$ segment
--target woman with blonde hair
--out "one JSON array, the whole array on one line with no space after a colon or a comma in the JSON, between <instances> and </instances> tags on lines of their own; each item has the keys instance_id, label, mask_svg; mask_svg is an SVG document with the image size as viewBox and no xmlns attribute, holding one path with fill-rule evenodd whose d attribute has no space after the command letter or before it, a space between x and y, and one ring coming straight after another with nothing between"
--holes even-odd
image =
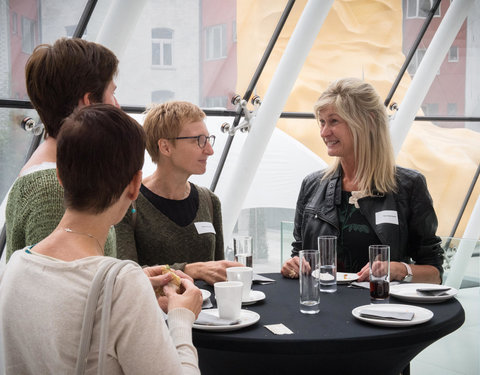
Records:
<instances>
[{"instance_id":1,"label":"woman with blonde hair","mask_svg":"<svg viewBox=\"0 0 480 375\"><path fill-rule=\"evenodd\" d=\"M435 235L438 223L424 176L416 171L396 166L388 126L388 117L384 106L378 94L370 84L356 78L345 78L333 82L315 103L314 112L320 127L320 132L329 156L336 157L333 165L325 170L313 173L305 178L302 184L296 208L292 257L283 266L281 272L285 277L298 278L298 250L318 248L317 237L321 235L334 235L338 237L337 248L337 271L358 272L360 282L369 278L368 255L368 246L372 244L385 244L390 246L391 256L391 280L437 283L441 283L443 258L439 237Z\"/></svg>"}]
</instances>

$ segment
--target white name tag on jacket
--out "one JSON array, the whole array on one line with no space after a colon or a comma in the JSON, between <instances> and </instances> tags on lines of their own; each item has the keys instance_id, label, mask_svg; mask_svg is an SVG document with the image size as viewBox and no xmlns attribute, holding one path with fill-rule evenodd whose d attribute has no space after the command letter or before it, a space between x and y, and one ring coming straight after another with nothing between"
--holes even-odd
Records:
<instances>
[{"instance_id":1,"label":"white name tag on jacket","mask_svg":"<svg viewBox=\"0 0 480 375\"><path fill-rule=\"evenodd\" d=\"M212 223L208 222L195 222L194 224L197 230L198 234L211 233L217 234L216 233L215 229Z\"/></svg>"},{"instance_id":2,"label":"white name tag on jacket","mask_svg":"<svg viewBox=\"0 0 480 375\"><path fill-rule=\"evenodd\" d=\"M398 225L399 224L397 211L391 210L385 210L383 211L378 212L375 214L376 220L376 225L388 223L386 224L394 224Z\"/></svg>"}]
</instances>

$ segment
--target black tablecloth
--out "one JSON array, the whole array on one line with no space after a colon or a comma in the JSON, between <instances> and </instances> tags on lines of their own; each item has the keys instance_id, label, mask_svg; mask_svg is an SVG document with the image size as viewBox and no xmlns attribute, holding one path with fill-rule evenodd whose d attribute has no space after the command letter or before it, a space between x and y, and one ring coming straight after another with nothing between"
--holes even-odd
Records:
<instances>
[{"instance_id":1,"label":"black tablecloth","mask_svg":"<svg viewBox=\"0 0 480 375\"><path fill-rule=\"evenodd\" d=\"M454 298L438 304L416 304L432 311L435 315L429 322L409 327L382 327L359 321L350 312L356 307L370 303L369 291L365 289L350 288L345 285L339 285L336 293L331 294L321 293L320 313L312 315L301 314L299 310L299 290L298 279L287 279L278 274L266 274L265 276L275 279L276 283L265 285L253 284L253 289L263 291L266 295L266 299L256 304L242 307L260 314L260 320L255 325L235 331L223 332L213 332L194 329L193 341L199 353L199 361L202 374L297 374L312 371L319 374L353 374L357 375L398 374L422 350L435 341L459 328L464 322L464 312L460 303ZM282 323L295 333L292 335L276 335L267 330L264 325ZM214 305L213 288L202 282L197 282L198 287L212 291L212 301ZM409 304L406 302L390 297L390 303Z\"/></svg>"}]
</instances>

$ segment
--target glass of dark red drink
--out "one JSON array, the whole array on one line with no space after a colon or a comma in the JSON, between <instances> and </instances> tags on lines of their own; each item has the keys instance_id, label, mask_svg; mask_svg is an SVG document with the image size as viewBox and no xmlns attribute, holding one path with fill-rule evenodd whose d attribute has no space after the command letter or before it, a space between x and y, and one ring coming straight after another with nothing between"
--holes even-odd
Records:
<instances>
[{"instance_id":1,"label":"glass of dark red drink","mask_svg":"<svg viewBox=\"0 0 480 375\"><path fill-rule=\"evenodd\" d=\"M388 303L389 297L390 263L390 247L387 245L370 245L369 248L370 281L370 294L372 303Z\"/></svg>"}]
</instances>

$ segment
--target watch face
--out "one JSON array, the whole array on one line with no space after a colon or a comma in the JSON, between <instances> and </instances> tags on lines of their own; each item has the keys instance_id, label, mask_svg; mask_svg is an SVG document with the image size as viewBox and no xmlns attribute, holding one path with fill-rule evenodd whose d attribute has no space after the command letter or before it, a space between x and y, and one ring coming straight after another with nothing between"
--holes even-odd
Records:
<instances>
[{"instance_id":1,"label":"watch face","mask_svg":"<svg viewBox=\"0 0 480 375\"><path fill-rule=\"evenodd\" d=\"M406 275L404 279L402 280L405 282L411 282L413 276L411 275Z\"/></svg>"}]
</instances>

